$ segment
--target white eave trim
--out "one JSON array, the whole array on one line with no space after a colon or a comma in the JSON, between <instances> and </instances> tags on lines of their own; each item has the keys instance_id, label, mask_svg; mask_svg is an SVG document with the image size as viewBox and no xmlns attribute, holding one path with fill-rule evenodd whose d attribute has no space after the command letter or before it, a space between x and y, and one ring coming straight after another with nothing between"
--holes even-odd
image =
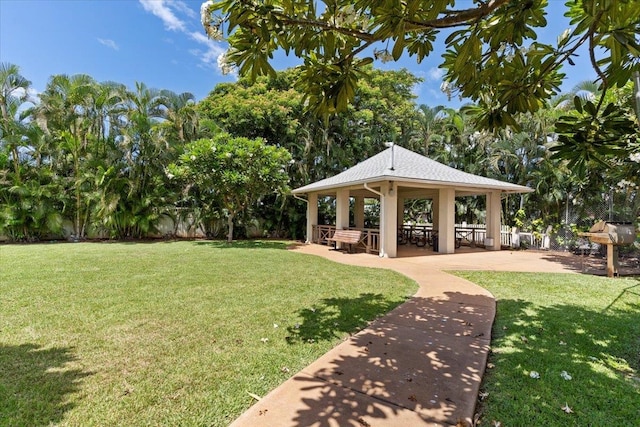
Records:
<instances>
[{"instance_id":1,"label":"white eave trim","mask_svg":"<svg viewBox=\"0 0 640 427\"><path fill-rule=\"evenodd\" d=\"M412 178L403 178L396 176L385 175L374 179L359 180L340 184L326 185L310 188L313 184L301 187L292 191L292 194L305 194L315 192L322 192L328 190L336 190L348 187L359 186L365 184L373 184L385 181L393 180L397 185L402 186L403 183L419 184L421 186L448 187L446 188L454 187L463 190L469 190L475 192L492 191L499 190L505 193L529 193L534 191L533 189L515 184L504 183L507 185L493 184L480 184L482 183L473 184L457 182L433 180L423 180ZM513 189L512 185L517 187Z\"/></svg>"}]
</instances>

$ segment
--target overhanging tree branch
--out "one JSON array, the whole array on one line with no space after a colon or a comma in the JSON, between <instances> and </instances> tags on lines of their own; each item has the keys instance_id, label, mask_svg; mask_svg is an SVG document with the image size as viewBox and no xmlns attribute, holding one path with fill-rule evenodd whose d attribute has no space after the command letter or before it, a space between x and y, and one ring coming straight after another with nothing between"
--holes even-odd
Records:
<instances>
[{"instance_id":1,"label":"overhanging tree branch","mask_svg":"<svg viewBox=\"0 0 640 427\"><path fill-rule=\"evenodd\" d=\"M497 9L512 0L492 0L476 8L473 8L461 10L453 10L444 12L445 17L423 22L408 20L406 22L414 26L412 29L443 29L470 24L491 14ZM523 6L527 4L524 2Z\"/></svg>"}]
</instances>

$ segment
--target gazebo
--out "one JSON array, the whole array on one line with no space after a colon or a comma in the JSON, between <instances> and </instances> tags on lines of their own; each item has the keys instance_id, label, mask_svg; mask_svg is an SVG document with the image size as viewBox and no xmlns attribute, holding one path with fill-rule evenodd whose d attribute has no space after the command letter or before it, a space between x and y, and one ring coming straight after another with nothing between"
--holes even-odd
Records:
<instances>
[{"instance_id":1,"label":"gazebo","mask_svg":"<svg viewBox=\"0 0 640 427\"><path fill-rule=\"evenodd\" d=\"M471 174L457 170L397 145L391 147L337 175L296 189L292 193L296 198L306 194L307 210L306 242L310 242L327 239L318 235L318 198L329 196L336 198L336 229L349 229L350 198L354 198L355 229L364 229L364 198L377 198L380 202L380 227L377 233L367 233L368 247L374 246L380 257L397 257L398 230L403 224L398 222L398 218L404 219L404 199L431 199L433 211L433 228L438 234L438 253L453 253L455 248L455 197L482 195L486 196L486 249L499 250L501 246L501 198L503 194L524 193L534 191L527 187Z\"/></svg>"}]
</instances>

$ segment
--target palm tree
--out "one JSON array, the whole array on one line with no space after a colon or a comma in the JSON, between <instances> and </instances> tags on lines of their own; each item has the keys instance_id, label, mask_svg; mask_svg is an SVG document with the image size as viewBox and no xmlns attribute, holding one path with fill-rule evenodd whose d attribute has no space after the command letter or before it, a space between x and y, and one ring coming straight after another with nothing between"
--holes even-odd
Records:
<instances>
[{"instance_id":1,"label":"palm tree","mask_svg":"<svg viewBox=\"0 0 640 427\"><path fill-rule=\"evenodd\" d=\"M40 123L48 134L61 129L67 130L85 142L89 124L87 119L92 97L96 87L96 83L90 76L82 74L70 76L63 74L51 76L44 92L40 94L41 102L36 111Z\"/></svg>"},{"instance_id":2,"label":"palm tree","mask_svg":"<svg viewBox=\"0 0 640 427\"><path fill-rule=\"evenodd\" d=\"M86 197L90 192L86 175L91 173L90 161L92 157L91 153L97 150L91 146L97 142L95 118L91 116L95 111L95 99L99 86L91 76L82 74L70 76L62 74L51 76L45 91L40 95L41 103L33 110L36 120L50 139L57 161L58 172L66 188L65 192L73 195L64 205L67 212L73 219L75 237L79 239L85 238L91 203Z\"/></svg>"},{"instance_id":3,"label":"palm tree","mask_svg":"<svg viewBox=\"0 0 640 427\"><path fill-rule=\"evenodd\" d=\"M93 154L97 158L108 156L110 152L115 150L114 140L119 133L121 128L120 117L124 110L124 100L121 96L125 89L124 85L112 82L105 82L96 85L89 101L87 108L86 115L89 120L89 134L93 135L95 139Z\"/></svg>"},{"instance_id":4,"label":"palm tree","mask_svg":"<svg viewBox=\"0 0 640 427\"><path fill-rule=\"evenodd\" d=\"M6 63L0 63L0 148L7 146L10 152L13 165L13 173L17 182L21 182L20 157L21 135L20 129L21 125L19 120L16 120L18 112L25 102L30 102L29 90L31 82L22 76L17 65Z\"/></svg>"},{"instance_id":5,"label":"palm tree","mask_svg":"<svg viewBox=\"0 0 640 427\"><path fill-rule=\"evenodd\" d=\"M563 93L553 97L550 101L550 107L562 110L568 110L573 108L573 100L576 95L584 101L593 101L601 95L601 87L593 81L586 80L578 83L567 93Z\"/></svg>"},{"instance_id":6,"label":"palm tree","mask_svg":"<svg viewBox=\"0 0 640 427\"><path fill-rule=\"evenodd\" d=\"M417 109L419 139L421 139L424 150L424 155L428 157L430 156L430 148L433 138L436 134L436 130L440 127L445 116L441 112L446 108L441 105L434 107L430 107L422 103Z\"/></svg>"},{"instance_id":7,"label":"palm tree","mask_svg":"<svg viewBox=\"0 0 640 427\"><path fill-rule=\"evenodd\" d=\"M29 101L29 91L31 82L21 75L19 67L17 65L6 63L0 63L0 107L1 117L4 123L15 118L10 113L12 107L19 106L23 103Z\"/></svg>"},{"instance_id":8,"label":"palm tree","mask_svg":"<svg viewBox=\"0 0 640 427\"><path fill-rule=\"evenodd\" d=\"M160 94L162 104L166 108L165 113L165 118L171 125L175 135L178 141L183 144L196 139L198 128L198 114L195 108L195 97L193 94L186 92L179 94L169 90L162 90Z\"/></svg>"},{"instance_id":9,"label":"palm tree","mask_svg":"<svg viewBox=\"0 0 640 427\"><path fill-rule=\"evenodd\" d=\"M24 109L25 103L31 102L29 94L30 82L20 74L20 70L16 65L3 63L0 66L0 229L14 240L33 239L49 231L59 231L62 222L59 215L50 207L59 192L51 191L51 173L39 169L40 158L36 153L42 141L37 128L28 118L28 110Z\"/></svg>"},{"instance_id":10,"label":"palm tree","mask_svg":"<svg viewBox=\"0 0 640 427\"><path fill-rule=\"evenodd\" d=\"M119 193L101 196L101 204L97 210L101 223L107 226L109 233L115 237L139 237L154 229L162 209L166 206L168 193L166 186L165 167L171 158L171 142L162 136L161 124L165 114L160 91L148 88L145 84L137 82L133 91L123 90L120 94L124 107L118 119L120 125L121 134L117 136L117 145L120 152L122 165L119 170L105 174L104 178L113 181L104 185ZM113 206L113 200L118 200L117 205Z\"/></svg>"}]
</instances>

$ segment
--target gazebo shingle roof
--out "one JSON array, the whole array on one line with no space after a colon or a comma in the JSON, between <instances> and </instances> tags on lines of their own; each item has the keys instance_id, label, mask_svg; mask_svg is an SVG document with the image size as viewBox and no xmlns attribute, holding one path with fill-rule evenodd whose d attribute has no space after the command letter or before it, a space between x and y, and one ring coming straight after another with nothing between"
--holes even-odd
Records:
<instances>
[{"instance_id":1,"label":"gazebo shingle roof","mask_svg":"<svg viewBox=\"0 0 640 427\"><path fill-rule=\"evenodd\" d=\"M404 181L439 186L453 186L460 188L500 190L509 193L521 193L534 191L528 187L509 183L464 172L438 162L397 145L383 151L372 157L359 163L337 175L293 190L293 194L300 194L388 180L393 181ZM393 156L393 170L391 168Z\"/></svg>"}]
</instances>

